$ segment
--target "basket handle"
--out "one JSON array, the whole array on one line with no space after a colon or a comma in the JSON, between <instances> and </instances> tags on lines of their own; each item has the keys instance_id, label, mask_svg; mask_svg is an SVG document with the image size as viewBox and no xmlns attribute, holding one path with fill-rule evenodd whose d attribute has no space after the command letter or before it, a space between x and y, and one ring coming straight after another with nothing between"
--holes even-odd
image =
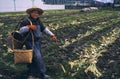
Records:
<instances>
[{"instance_id":1,"label":"basket handle","mask_svg":"<svg viewBox=\"0 0 120 79\"><path fill-rule=\"evenodd\" d=\"M32 36L32 50L34 47L34 36L32 32L32 30L30 30L30 32ZM33 25L32 21L28 18L27 18L30 23L30 25Z\"/></svg>"},{"instance_id":2,"label":"basket handle","mask_svg":"<svg viewBox=\"0 0 120 79\"><path fill-rule=\"evenodd\" d=\"M31 32L31 35L32 35L32 50L34 48L34 36L32 32L32 30L30 30L30 33L27 34L27 36L25 38L22 42L21 41L18 41L19 42L22 44L25 42ZM14 46L14 41L15 39L12 39L12 42L13 44L12 44L12 48L14 50L14 48L15 46ZM32 22L29 18L27 18L30 23L30 25L33 25ZM13 38L15 38L13 37ZM13 34L14 35L14 34ZM17 40L16 41L17 41Z\"/></svg>"}]
</instances>

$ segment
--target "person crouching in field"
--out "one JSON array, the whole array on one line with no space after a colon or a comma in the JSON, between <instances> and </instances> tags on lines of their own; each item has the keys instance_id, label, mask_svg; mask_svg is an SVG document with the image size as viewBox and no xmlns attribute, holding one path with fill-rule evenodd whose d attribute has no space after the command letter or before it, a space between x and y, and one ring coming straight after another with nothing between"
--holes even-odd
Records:
<instances>
[{"instance_id":1,"label":"person crouching in field","mask_svg":"<svg viewBox=\"0 0 120 79\"><path fill-rule=\"evenodd\" d=\"M26 42L25 40L25 45L27 49L32 49L33 47L33 58L32 63L27 65L28 69L31 70L31 68L35 68L36 67L38 71L38 74L40 74L42 78L43 79L49 79L49 77L50 76L46 75L46 69L41 53L41 46L40 42L41 32L43 32L52 37L53 40L57 40L56 36L54 36L56 35L52 33L48 28L44 27L44 26L40 20L39 16L43 14L43 10L39 8L30 8L26 10L26 12L29 16L27 18L23 19L23 20L20 25L19 32L22 36L23 34L23 37L27 37ZM33 40L31 39L34 39L34 48L33 45ZM28 32L32 32L32 33L31 35L31 33ZM32 35L33 33L33 37L34 36L33 38Z\"/></svg>"}]
</instances>

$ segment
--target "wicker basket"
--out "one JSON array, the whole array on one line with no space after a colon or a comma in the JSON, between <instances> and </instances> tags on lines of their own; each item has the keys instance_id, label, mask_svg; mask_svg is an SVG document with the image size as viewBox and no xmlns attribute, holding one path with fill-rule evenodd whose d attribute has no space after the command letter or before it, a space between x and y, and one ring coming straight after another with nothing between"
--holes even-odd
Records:
<instances>
[{"instance_id":1,"label":"wicker basket","mask_svg":"<svg viewBox=\"0 0 120 79\"><path fill-rule=\"evenodd\" d=\"M14 55L14 62L15 64L24 63L32 63L33 50L31 49L32 50L27 50L15 49L14 51L13 49Z\"/></svg>"},{"instance_id":2,"label":"wicker basket","mask_svg":"<svg viewBox=\"0 0 120 79\"><path fill-rule=\"evenodd\" d=\"M18 33L20 32L14 32L10 35L13 37L10 37L12 41L12 43L11 41L13 49L14 57L14 62L15 64L26 63L32 63L33 54L34 40L34 36L32 32L32 30L30 30L30 31L24 39L21 39L24 37L20 36L22 35ZM31 32L32 36L32 42L33 46L32 44L32 49L28 50L24 50L22 49L23 45L23 44L26 40ZM31 25L32 25L32 24L31 20L28 19Z\"/></svg>"}]
</instances>

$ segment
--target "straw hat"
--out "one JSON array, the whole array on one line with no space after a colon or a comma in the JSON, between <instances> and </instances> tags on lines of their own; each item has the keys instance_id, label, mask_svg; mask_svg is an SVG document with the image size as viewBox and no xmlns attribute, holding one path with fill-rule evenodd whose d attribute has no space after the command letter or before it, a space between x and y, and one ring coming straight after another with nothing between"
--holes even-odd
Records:
<instances>
[{"instance_id":1,"label":"straw hat","mask_svg":"<svg viewBox=\"0 0 120 79\"><path fill-rule=\"evenodd\" d=\"M33 7L26 10L27 15L28 14L32 13L34 11L38 11L39 15L42 15L43 14L43 10L41 8Z\"/></svg>"}]
</instances>

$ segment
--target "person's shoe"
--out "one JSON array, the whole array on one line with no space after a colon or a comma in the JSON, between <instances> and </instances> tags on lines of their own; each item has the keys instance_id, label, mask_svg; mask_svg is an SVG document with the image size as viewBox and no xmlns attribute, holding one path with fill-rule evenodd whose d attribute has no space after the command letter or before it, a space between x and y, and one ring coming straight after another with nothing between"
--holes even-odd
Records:
<instances>
[{"instance_id":1,"label":"person's shoe","mask_svg":"<svg viewBox=\"0 0 120 79\"><path fill-rule=\"evenodd\" d=\"M43 79L49 79L51 77L48 75L44 74L42 78Z\"/></svg>"}]
</instances>

